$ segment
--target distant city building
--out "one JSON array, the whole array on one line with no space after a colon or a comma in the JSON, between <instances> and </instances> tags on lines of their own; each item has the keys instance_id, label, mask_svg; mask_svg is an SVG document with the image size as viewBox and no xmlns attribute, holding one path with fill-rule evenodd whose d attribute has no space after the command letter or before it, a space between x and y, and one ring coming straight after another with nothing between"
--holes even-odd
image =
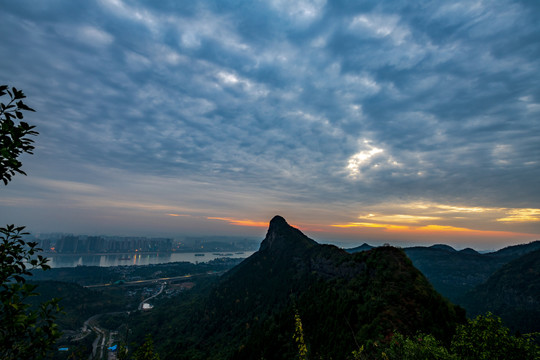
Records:
<instances>
[{"instance_id":1,"label":"distant city building","mask_svg":"<svg viewBox=\"0 0 540 360\"><path fill-rule=\"evenodd\" d=\"M168 252L172 251L172 239L168 238L121 237L86 236L65 235L56 241L54 248L56 253L65 254L104 253L146 252ZM43 244L42 248L45 250L51 250L51 243L46 243L47 240L40 240Z\"/></svg>"},{"instance_id":2,"label":"distant city building","mask_svg":"<svg viewBox=\"0 0 540 360\"><path fill-rule=\"evenodd\" d=\"M256 250L260 244L257 240L234 237L206 236L208 237L187 237L181 241L178 240L174 241L170 238L125 237L115 236L95 236L64 234L54 233L52 234L40 234L37 236L29 237L28 240L37 242L39 247L48 253L69 254L93 254L151 252L195 252L199 253L208 252L218 252L223 253L228 252L249 251Z\"/></svg>"}]
</instances>

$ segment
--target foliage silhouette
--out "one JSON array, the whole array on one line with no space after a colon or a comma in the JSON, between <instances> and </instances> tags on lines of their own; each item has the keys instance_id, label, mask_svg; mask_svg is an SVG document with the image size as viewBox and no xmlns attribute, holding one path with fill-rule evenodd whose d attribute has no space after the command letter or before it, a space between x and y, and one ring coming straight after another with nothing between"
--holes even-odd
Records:
<instances>
[{"instance_id":1,"label":"foliage silhouette","mask_svg":"<svg viewBox=\"0 0 540 360\"><path fill-rule=\"evenodd\" d=\"M20 120L24 118L23 111L35 111L24 103L22 99L26 98L23 92L13 87L10 91L7 85L0 85L0 96L9 95L11 100L6 104L0 102L0 173L5 186L9 182L16 173L27 175L21 168L22 164L19 160L19 156L25 153L33 154L33 139L27 137L38 135L38 131L32 130L36 127Z\"/></svg>"},{"instance_id":2,"label":"foliage silhouette","mask_svg":"<svg viewBox=\"0 0 540 360\"><path fill-rule=\"evenodd\" d=\"M450 346L446 346L431 335L419 333L414 336L406 336L397 332L375 358L380 358L388 360L414 360L418 359L435 360L515 360L540 359L540 348L531 336L512 336L509 329L503 326L501 319L488 312L486 315L480 315L464 324L458 326Z\"/></svg>"},{"instance_id":3,"label":"foliage silhouette","mask_svg":"<svg viewBox=\"0 0 540 360\"><path fill-rule=\"evenodd\" d=\"M57 298L40 304L37 309L33 309L28 303L28 298L37 295L35 291L36 285L27 283L25 277L32 275L31 271L35 269L48 270L47 259L40 255L35 256L40 250L35 242L28 242L23 239L24 231L24 226L8 225L0 229L0 355L1 359L38 359L45 356L60 335L55 319L56 314L60 311ZM26 105L22 100L26 97L23 92L13 87L10 91L7 85L0 85L0 97L9 94L11 100L6 104L0 102L0 174L5 185L10 182L16 173L27 175L21 169L22 164L18 159L21 154L26 153L32 154L33 147L33 140L26 136L38 134L31 125L22 121L23 117L22 111L36 111Z\"/></svg>"},{"instance_id":4,"label":"foliage silhouette","mask_svg":"<svg viewBox=\"0 0 540 360\"><path fill-rule=\"evenodd\" d=\"M469 320L467 324L458 326L457 332L452 341L451 350L458 355L460 359L465 360L487 359L496 360L511 360L534 359L540 359L540 346L536 345L532 339L526 336L512 336L509 329L502 324L502 319L488 312L486 315L479 315L474 320Z\"/></svg>"},{"instance_id":5,"label":"foliage silhouette","mask_svg":"<svg viewBox=\"0 0 540 360\"><path fill-rule=\"evenodd\" d=\"M54 321L56 314L60 311L57 298L43 303L36 309L32 309L27 301L29 297L37 295L35 291L36 285L27 283L25 277L31 275L31 270L40 268L44 270L48 269L47 259L40 255L34 256L40 250L35 242L26 242L22 237L24 227L17 227L8 224L5 228L0 228L0 313L0 359L38 359L44 356L60 335L57 325Z\"/></svg>"},{"instance_id":6,"label":"foliage silhouette","mask_svg":"<svg viewBox=\"0 0 540 360\"><path fill-rule=\"evenodd\" d=\"M148 334L145 339L145 341L136 351L134 355L134 360L158 360L160 359L159 355L155 352L152 337Z\"/></svg>"}]
</instances>

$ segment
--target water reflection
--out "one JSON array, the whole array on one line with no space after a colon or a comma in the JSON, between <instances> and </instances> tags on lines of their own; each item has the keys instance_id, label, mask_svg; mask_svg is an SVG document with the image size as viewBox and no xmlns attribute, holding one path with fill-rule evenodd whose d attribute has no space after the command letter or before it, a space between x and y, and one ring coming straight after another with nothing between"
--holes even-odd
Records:
<instances>
[{"instance_id":1,"label":"water reflection","mask_svg":"<svg viewBox=\"0 0 540 360\"><path fill-rule=\"evenodd\" d=\"M209 253L183 253L126 253L99 255L86 255L50 254L44 255L51 260L47 263L52 267L100 266L103 267L125 265L145 265L185 261L193 263L206 262L218 258L226 257L235 258L245 258L253 254L253 251L246 251L248 252L223 254Z\"/></svg>"}]
</instances>

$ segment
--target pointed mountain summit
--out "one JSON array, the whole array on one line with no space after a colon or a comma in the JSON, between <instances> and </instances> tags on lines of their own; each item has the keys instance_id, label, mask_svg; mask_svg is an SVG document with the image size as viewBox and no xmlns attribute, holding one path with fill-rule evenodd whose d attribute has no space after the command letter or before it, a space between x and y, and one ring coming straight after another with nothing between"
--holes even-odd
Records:
<instances>
[{"instance_id":1,"label":"pointed mountain summit","mask_svg":"<svg viewBox=\"0 0 540 360\"><path fill-rule=\"evenodd\" d=\"M464 321L464 312L447 301L436 293L424 276L414 267L402 250L391 247L382 247L354 254L350 254L336 246L319 244L288 224L282 216L272 218L267 234L258 251L222 276L208 293L191 304L191 308L168 309L162 314L154 310L152 319L168 318L174 313L191 314L175 324L169 320L168 329L175 329L175 341L171 340L165 327L162 334L154 334L155 343L170 343L165 358L197 359L292 359L298 357L298 344L294 341L296 315L301 319L304 338L311 358L346 359L362 344L387 341L395 331L410 335L420 331L431 334L443 340L449 340L457 323Z\"/></svg>"},{"instance_id":2,"label":"pointed mountain summit","mask_svg":"<svg viewBox=\"0 0 540 360\"><path fill-rule=\"evenodd\" d=\"M367 251L372 249L375 247L365 243L362 244L362 245L352 248L347 249L346 251L350 253L353 253Z\"/></svg>"},{"instance_id":3,"label":"pointed mountain summit","mask_svg":"<svg viewBox=\"0 0 540 360\"><path fill-rule=\"evenodd\" d=\"M317 245L317 244L314 240L310 239L297 229L289 225L283 217L276 215L270 222L266 237L261 243L259 251L266 252L266 251L275 252L291 250L298 247L309 247Z\"/></svg>"}]
</instances>

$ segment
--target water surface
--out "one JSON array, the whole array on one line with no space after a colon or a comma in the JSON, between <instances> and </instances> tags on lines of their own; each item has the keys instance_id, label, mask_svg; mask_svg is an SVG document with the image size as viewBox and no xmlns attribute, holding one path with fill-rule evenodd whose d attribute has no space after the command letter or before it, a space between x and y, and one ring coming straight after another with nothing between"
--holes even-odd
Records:
<instances>
[{"instance_id":1,"label":"water surface","mask_svg":"<svg viewBox=\"0 0 540 360\"><path fill-rule=\"evenodd\" d=\"M139 254L127 253L103 254L46 254L45 256L51 260L47 264L54 268L63 267L90 266L101 266L103 267L125 265L142 265L157 264L173 262L189 262L193 263L206 262L219 258L227 257L232 258L246 258L255 252L252 251L239 252L212 253L143 253Z\"/></svg>"}]
</instances>

